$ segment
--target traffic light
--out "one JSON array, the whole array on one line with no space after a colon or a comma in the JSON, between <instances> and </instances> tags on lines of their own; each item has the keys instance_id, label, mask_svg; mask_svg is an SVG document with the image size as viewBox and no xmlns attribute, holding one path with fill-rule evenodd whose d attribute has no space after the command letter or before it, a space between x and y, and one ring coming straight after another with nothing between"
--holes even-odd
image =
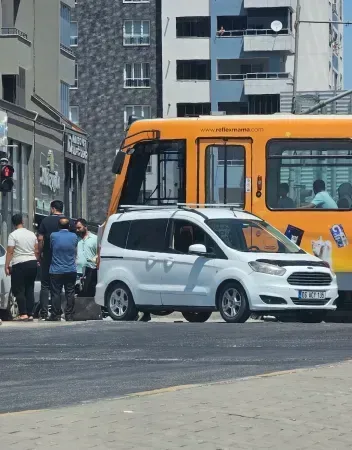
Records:
<instances>
[{"instance_id":1,"label":"traffic light","mask_svg":"<svg viewBox=\"0 0 352 450\"><path fill-rule=\"evenodd\" d=\"M5 192L10 192L12 189L14 185L13 178L14 170L13 166L9 164L5 164L5 165L0 166L0 171L1 169L0 176L0 191Z\"/></svg>"}]
</instances>

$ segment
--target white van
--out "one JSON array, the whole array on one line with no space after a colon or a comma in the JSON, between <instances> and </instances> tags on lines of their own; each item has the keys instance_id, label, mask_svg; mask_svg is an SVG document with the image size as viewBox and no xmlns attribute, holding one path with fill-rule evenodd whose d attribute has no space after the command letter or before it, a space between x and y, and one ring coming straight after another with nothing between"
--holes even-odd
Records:
<instances>
[{"instance_id":1,"label":"white van","mask_svg":"<svg viewBox=\"0 0 352 450\"><path fill-rule=\"evenodd\" d=\"M193 209L187 206L155 207L136 207L122 207L119 213L109 217L100 244L100 257L95 302L108 310L110 316L115 320L135 320L138 312L167 313L179 310L189 322L205 322L213 311L219 311L225 321L231 323L245 322L252 312L277 315L281 312L296 310L301 321L322 322L327 311L335 310L338 296L336 277L326 262L306 253L280 232L261 219L247 212L225 208L208 207Z\"/></svg>"}]
</instances>

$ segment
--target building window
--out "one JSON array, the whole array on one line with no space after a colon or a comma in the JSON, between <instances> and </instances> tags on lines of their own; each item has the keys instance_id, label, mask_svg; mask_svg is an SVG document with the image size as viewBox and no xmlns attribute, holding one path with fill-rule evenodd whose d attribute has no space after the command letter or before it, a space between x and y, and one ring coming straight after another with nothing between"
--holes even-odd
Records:
<instances>
[{"instance_id":1,"label":"building window","mask_svg":"<svg viewBox=\"0 0 352 450\"><path fill-rule=\"evenodd\" d=\"M132 64L125 64L124 77L124 87L129 88L150 88L150 63L134 63Z\"/></svg>"},{"instance_id":2,"label":"building window","mask_svg":"<svg viewBox=\"0 0 352 450\"><path fill-rule=\"evenodd\" d=\"M148 105L127 105L126 107L125 105L124 118L125 126L127 126L129 117L134 116L146 119L151 118L151 107Z\"/></svg>"},{"instance_id":3,"label":"building window","mask_svg":"<svg viewBox=\"0 0 352 450\"><path fill-rule=\"evenodd\" d=\"M313 204L319 209L351 209L352 201L351 195L352 171L352 146L350 142L343 140L310 139L312 140L273 140L268 144L267 157L267 173L266 200L270 209L278 209L299 208L303 215L305 210L300 208ZM323 181L323 186L320 186L317 195L314 191L313 186L317 180ZM324 202L320 202L321 198L320 190L326 191Z\"/></svg>"},{"instance_id":4,"label":"building window","mask_svg":"<svg viewBox=\"0 0 352 450\"><path fill-rule=\"evenodd\" d=\"M60 43L63 45L68 48L70 47L71 25L71 10L69 6L61 2L60 7Z\"/></svg>"},{"instance_id":5,"label":"building window","mask_svg":"<svg viewBox=\"0 0 352 450\"><path fill-rule=\"evenodd\" d=\"M206 203L229 203L234 204L240 208L244 208L245 182L245 151L244 147L235 145L219 146L210 145L206 149L206 172L205 179Z\"/></svg>"},{"instance_id":6,"label":"building window","mask_svg":"<svg viewBox=\"0 0 352 450\"><path fill-rule=\"evenodd\" d=\"M201 37L205 38L210 37L210 17L176 17L176 37L180 38L189 37Z\"/></svg>"},{"instance_id":7,"label":"building window","mask_svg":"<svg viewBox=\"0 0 352 450\"><path fill-rule=\"evenodd\" d=\"M70 43L71 47L76 47L78 44L78 23L76 22L71 22L71 24Z\"/></svg>"},{"instance_id":8,"label":"building window","mask_svg":"<svg viewBox=\"0 0 352 450\"><path fill-rule=\"evenodd\" d=\"M178 103L177 106L177 117L193 116L206 115L210 115L211 109L211 104L209 103Z\"/></svg>"},{"instance_id":9,"label":"building window","mask_svg":"<svg viewBox=\"0 0 352 450\"><path fill-rule=\"evenodd\" d=\"M123 28L123 41L124 45L131 45L135 46L142 45L150 45L150 21L144 20L125 20Z\"/></svg>"},{"instance_id":10,"label":"building window","mask_svg":"<svg viewBox=\"0 0 352 450\"><path fill-rule=\"evenodd\" d=\"M177 60L177 80L211 80L211 69L210 60Z\"/></svg>"},{"instance_id":11,"label":"building window","mask_svg":"<svg viewBox=\"0 0 352 450\"><path fill-rule=\"evenodd\" d=\"M74 84L69 88L73 89L77 89L78 87L78 64L76 61L75 66L75 77Z\"/></svg>"},{"instance_id":12,"label":"building window","mask_svg":"<svg viewBox=\"0 0 352 450\"><path fill-rule=\"evenodd\" d=\"M67 84L61 81L60 84L60 106L61 112L64 116L68 117L69 115L69 89L71 87Z\"/></svg>"},{"instance_id":13,"label":"building window","mask_svg":"<svg viewBox=\"0 0 352 450\"><path fill-rule=\"evenodd\" d=\"M69 111L69 120L75 124L79 125L79 107L77 106L70 106Z\"/></svg>"}]
</instances>

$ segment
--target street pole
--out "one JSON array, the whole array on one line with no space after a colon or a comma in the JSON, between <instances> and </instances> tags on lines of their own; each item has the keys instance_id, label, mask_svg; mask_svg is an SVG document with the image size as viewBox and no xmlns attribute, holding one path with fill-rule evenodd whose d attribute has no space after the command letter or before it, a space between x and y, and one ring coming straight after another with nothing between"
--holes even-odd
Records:
<instances>
[{"instance_id":1,"label":"street pole","mask_svg":"<svg viewBox=\"0 0 352 450\"><path fill-rule=\"evenodd\" d=\"M300 26L301 20L300 22L301 10L301 4L300 0L297 0L296 14L295 29L295 50L294 61L293 86L292 109L292 113L295 114L296 112L296 100L298 84L298 74L299 52L299 34Z\"/></svg>"}]
</instances>

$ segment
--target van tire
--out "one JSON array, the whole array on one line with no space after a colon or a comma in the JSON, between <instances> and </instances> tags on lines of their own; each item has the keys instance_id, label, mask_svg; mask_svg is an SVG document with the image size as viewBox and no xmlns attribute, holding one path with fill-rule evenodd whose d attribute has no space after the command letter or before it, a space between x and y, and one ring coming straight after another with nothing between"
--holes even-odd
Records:
<instances>
[{"instance_id":1,"label":"van tire","mask_svg":"<svg viewBox=\"0 0 352 450\"><path fill-rule=\"evenodd\" d=\"M114 282L109 288L106 295L106 307L109 315L113 320L118 321L134 321L138 315L138 311L135 304L132 294L128 286L121 282Z\"/></svg>"},{"instance_id":2,"label":"van tire","mask_svg":"<svg viewBox=\"0 0 352 450\"><path fill-rule=\"evenodd\" d=\"M248 299L245 291L241 284L235 281L228 281L221 287L218 293L217 299L217 305L222 318L225 322L230 323L245 323L251 315L251 312L249 308ZM235 311L235 315L231 315L234 313Z\"/></svg>"},{"instance_id":3,"label":"van tire","mask_svg":"<svg viewBox=\"0 0 352 450\"><path fill-rule=\"evenodd\" d=\"M182 312L183 317L189 322L192 323L203 323L207 321L210 317L212 313L210 312Z\"/></svg>"}]
</instances>

